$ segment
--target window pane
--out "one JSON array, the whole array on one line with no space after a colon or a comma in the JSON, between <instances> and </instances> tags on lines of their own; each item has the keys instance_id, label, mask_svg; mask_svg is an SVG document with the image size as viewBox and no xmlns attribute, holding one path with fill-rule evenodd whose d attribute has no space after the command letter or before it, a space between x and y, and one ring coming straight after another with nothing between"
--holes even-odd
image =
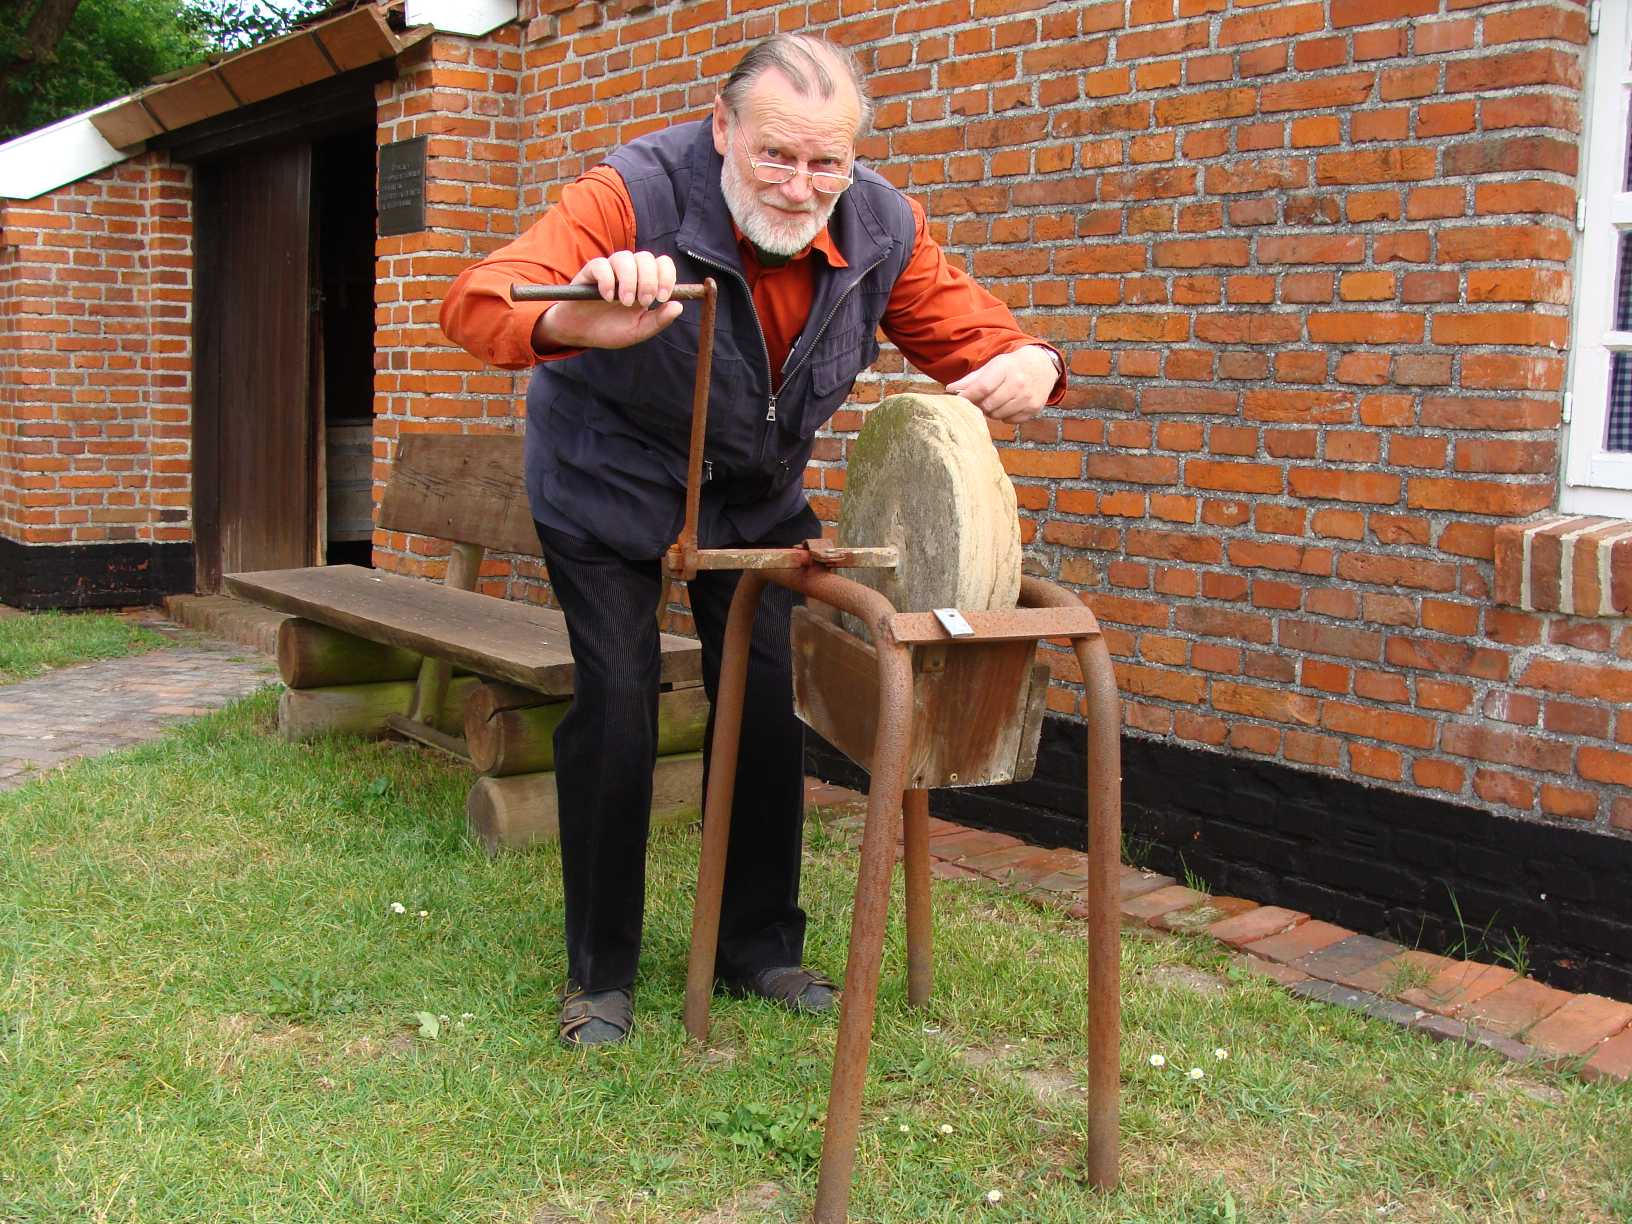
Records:
<instances>
[{"instance_id":1,"label":"window pane","mask_svg":"<svg viewBox=\"0 0 1632 1224\"><path fill-rule=\"evenodd\" d=\"M1611 375L1604 445L1607 451L1632 452L1632 353L1613 353L1611 357ZM1615 326L1617 330L1628 330L1632 322L1632 233L1624 232L1620 235L1619 260L1616 283ZM1625 189L1632 190L1632 158L1628 158Z\"/></svg>"},{"instance_id":2,"label":"window pane","mask_svg":"<svg viewBox=\"0 0 1632 1224\"><path fill-rule=\"evenodd\" d=\"M1605 441L1605 450L1612 452L1632 452L1632 353L1617 352L1612 355L1612 369Z\"/></svg>"}]
</instances>

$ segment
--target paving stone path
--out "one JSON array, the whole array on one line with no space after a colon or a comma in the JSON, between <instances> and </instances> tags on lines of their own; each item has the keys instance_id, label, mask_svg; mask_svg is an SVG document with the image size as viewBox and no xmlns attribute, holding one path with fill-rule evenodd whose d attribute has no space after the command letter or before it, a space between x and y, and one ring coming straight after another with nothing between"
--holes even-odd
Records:
<instances>
[{"instance_id":1,"label":"paving stone path","mask_svg":"<svg viewBox=\"0 0 1632 1224\"><path fill-rule=\"evenodd\" d=\"M92 757L150 739L178 720L211 712L277 678L275 664L250 648L199 638L166 621L145 618L139 623L173 638L174 644L145 654L56 669L33 679L0 686L0 791L14 789L34 777L77 758Z\"/></svg>"}]
</instances>

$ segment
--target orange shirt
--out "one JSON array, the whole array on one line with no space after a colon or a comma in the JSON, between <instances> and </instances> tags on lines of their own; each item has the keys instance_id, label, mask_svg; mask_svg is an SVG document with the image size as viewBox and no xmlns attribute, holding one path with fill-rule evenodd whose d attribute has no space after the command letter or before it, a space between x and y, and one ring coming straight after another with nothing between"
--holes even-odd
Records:
<instances>
[{"instance_id":1,"label":"orange shirt","mask_svg":"<svg viewBox=\"0 0 1632 1224\"><path fill-rule=\"evenodd\" d=\"M564 188L561 200L521 236L461 273L447 294L439 317L444 333L485 362L516 370L542 361L571 356L576 350L535 351L531 338L537 320L552 303L511 303L507 292L511 283L568 284L590 260L620 250L639 250L632 202L618 172L603 164ZM882 330L914 366L943 384L957 380L997 355L1033 344L1047 344L1022 332L1007 307L949 262L928 233L923 208L908 196L917 231L913 252L893 289L882 322ZM784 360L805 323L813 296L815 257L834 267L847 266L825 228L805 251L780 267L761 267L751 244L739 233L739 251L767 346L775 389ZM1066 389L1063 372L1047 402L1058 404Z\"/></svg>"}]
</instances>

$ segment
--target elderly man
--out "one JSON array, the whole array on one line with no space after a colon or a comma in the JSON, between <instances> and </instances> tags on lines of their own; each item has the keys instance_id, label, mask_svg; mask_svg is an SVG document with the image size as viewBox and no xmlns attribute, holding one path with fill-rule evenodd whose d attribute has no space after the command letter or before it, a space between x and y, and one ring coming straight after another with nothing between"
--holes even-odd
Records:
<instances>
[{"instance_id":1,"label":"elderly man","mask_svg":"<svg viewBox=\"0 0 1632 1224\"><path fill-rule=\"evenodd\" d=\"M675 284L715 277L720 287L699 536L702 548L786 547L821 534L801 485L813 438L877 355L879 327L915 365L1001 422L1024 420L1064 394L1064 366L1057 352L1020 331L1008 309L943 259L919 206L853 158L871 106L849 53L813 36L780 34L753 47L730 74L708 120L677 125L625 145L571 185L533 228L459 276L441 309L443 331L484 362L531 370L525 449L527 489L553 588L567 620L576 678L572 708L555 733L568 972L558 1031L569 1046L621 1041L629 1031L642 925L644 869L657 725L659 558L682 524L691 391L699 339L697 312L669 299ZM717 955L721 986L805 1012L831 1008L833 984L801 966L805 918L798 901L803 806L802 729L792 712L788 628L792 596L769 587L754 627ZM710 700L715 698L723 632L736 574L704 572L688 585ZM601 301L512 304L507 287L514 282L594 284Z\"/></svg>"}]
</instances>

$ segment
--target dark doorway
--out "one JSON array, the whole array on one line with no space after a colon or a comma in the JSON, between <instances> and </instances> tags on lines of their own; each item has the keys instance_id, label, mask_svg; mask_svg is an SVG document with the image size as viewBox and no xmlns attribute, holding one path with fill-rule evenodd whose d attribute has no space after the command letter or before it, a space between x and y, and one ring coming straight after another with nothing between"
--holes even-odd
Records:
<instances>
[{"instance_id":1,"label":"dark doorway","mask_svg":"<svg viewBox=\"0 0 1632 1224\"><path fill-rule=\"evenodd\" d=\"M375 130L371 127L339 134L315 145L313 214L316 233L318 293L315 325L321 374L313 383L321 398L316 417L323 422L318 550L327 564L372 565L372 476L374 345Z\"/></svg>"},{"instance_id":2,"label":"dark doorway","mask_svg":"<svg viewBox=\"0 0 1632 1224\"><path fill-rule=\"evenodd\" d=\"M194 466L197 590L216 592L223 573L340 562L367 565L371 562L375 129L370 125L217 155L196 167L196 225Z\"/></svg>"},{"instance_id":3,"label":"dark doorway","mask_svg":"<svg viewBox=\"0 0 1632 1224\"><path fill-rule=\"evenodd\" d=\"M203 162L196 167L196 234L194 444L195 548L200 592L218 591L222 573L306 565L315 560L315 441L311 411L311 145L297 142Z\"/></svg>"}]
</instances>

